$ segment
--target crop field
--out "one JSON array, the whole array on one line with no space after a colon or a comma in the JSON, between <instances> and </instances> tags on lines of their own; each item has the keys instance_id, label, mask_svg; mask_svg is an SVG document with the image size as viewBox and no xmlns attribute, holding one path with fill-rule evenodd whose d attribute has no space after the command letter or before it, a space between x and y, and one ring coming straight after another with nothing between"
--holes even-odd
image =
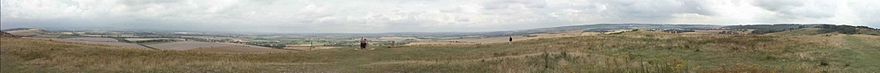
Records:
<instances>
[{"instance_id":1,"label":"crop field","mask_svg":"<svg viewBox=\"0 0 880 73\"><path fill-rule=\"evenodd\" d=\"M581 36L588 36L600 34L597 32L563 32L565 33L543 34L531 34L534 35L530 37L528 36L520 36L500 37L476 38L460 39L449 40L429 41L424 41L412 42L405 45L469 45L482 44L503 43L507 43L511 37L515 39L512 41L518 41L535 39L548 38L572 37Z\"/></svg>"},{"instance_id":2,"label":"crop field","mask_svg":"<svg viewBox=\"0 0 880 73\"><path fill-rule=\"evenodd\" d=\"M295 50L320 50L331 49L335 49L340 47L323 46L289 46L282 49Z\"/></svg>"},{"instance_id":3,"label":"crop field","mask_svg":"<svg viewBox=\"0 0 880 73\"><path fill-rule=\"evenodd\" d=\"M291 52L295 52L297 51L287 50L277 49L265 47L249 45L240 44L222 43L220 44L225 44L224 46L220 46L202 47L193 49L185 50L188 51L198 52L207 53L217 53L236 54L252 54L271 53L282 53Z\"/></svg>"},{"instance_id":4,"label":"crop field","mask_svg":"<svg viewBox=\"0 0 880 73\"><path fill-rule=\"evenodd\" d=\"M77 43L88 44L107 45L110 46L116 46L126 48L145 49L150 49L148 48L137 44L122 42L120 42L115 39L109 38L67 38L63 39L60 39L60 41L67 42Z\"/></svg>"},{"instance_id":5,"label":"crop field","mask_svg":"<svg viewBox=\"0 0 880 73\"><path fill-rule=\"evenodd\" d=\"M304 52L281 52L250 54L205 53L194 51L167 51L124 49L113 49L119 47L113 47L75 44L38 40L7 38L2 38L2 69L3 73L28 72L332 72L365 72L369 73L398 72L432 72L449 73L472 72L482 73L491 72L549 72L553 73L566 72L613 73L677 73L686 72L709 73L815 73L823 72L844 73L854 72L859 73L880 71L880 37L869 35L800 36L774 35L690 35L664 34L653 32L633 32L621 34L551 38L546 38L518 41L511 44L504 43L453 45L414 45L389 48L378 47L374 50L354 50L350 48L329 49Z\"/></svg>"},{"instance_id":6,"label":"crop field","mask_svg":"<svg viewBox=\"0 0 880 73\"><path fill-rule=\"evenodd\" d=\"M182 41L178 42L161 43L153 44L149 44L148 46L154 47L158 49L165 50L189 50L199 48L217 47L230 46L230 44L219 43L205 42L187 41Z\"/></svg>"},{"instance_id":7,"label":"crop field","mask_svg":"<svg viewBox=\"0 0 880 73\"><path fill-rule=\"evenodd\" d=\"M147 46L153 47L160 50L182 51L202 52L203 53L228 53L226 54L233 53L269 53L286 52L290 52L290 50L286 50L276 49L265 47L250 45L241 44L229 43L219 43L207 42L185 41L181 41L177 42L161 43L151 44Z\"/></svg>"}]
</instances>

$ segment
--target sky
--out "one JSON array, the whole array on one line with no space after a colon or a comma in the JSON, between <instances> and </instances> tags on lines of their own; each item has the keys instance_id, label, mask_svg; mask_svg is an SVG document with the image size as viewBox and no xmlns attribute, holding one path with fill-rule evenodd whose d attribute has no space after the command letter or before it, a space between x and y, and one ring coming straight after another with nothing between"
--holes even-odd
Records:
<instances>
[{"instance_id":1,"label":"sky","mask_svg":"<svg viewBox=\"0 0 880 73\"><path fill-rule=\"evenodd\" d=\"M0 25L3 29L27 27L72 30L119 30L142 31L193 31L238 32L295 33L365 33L388 32L475 32L515 30L589 24L612 23L694 24L732 25L788 23L811 24L835 24L880 27L880 5L880 0L0 0Z\"/></svg>"}]
</instances>

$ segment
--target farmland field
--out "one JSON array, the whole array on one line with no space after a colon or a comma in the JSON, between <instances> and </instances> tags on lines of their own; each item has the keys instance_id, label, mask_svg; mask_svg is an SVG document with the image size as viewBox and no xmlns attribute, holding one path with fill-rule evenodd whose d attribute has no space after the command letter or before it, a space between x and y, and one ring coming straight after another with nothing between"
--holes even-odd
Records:
<instances>
[{"instance_id":1,"label":"farmland field","mask_svg":"<svg viewBox=\"0 0 880 73\"><path fill-rule=\"evenodd\" d=\"M220 43L218 44L223 44L223 46L219 46L201 47L193 49L185 50L187 51L200 52L219 53L230 53L228 54L243 53L249 54L258 53L281 53L290 52L294 52L296 51L277 49L272 48L257 46L240 44L224 43Z\"/></svg>"},{"instance_id":2,"label":"farmland field","mask_svg":"<svg viewBox=\"0 0 880 73\"><path fill-rule=\"evenodd\" d=\"M228 44L215 43L209 42L205 42L187 41L182 41L180 42L174 42L164 43L152 44L148 45L148 46L154 47L158 49L165 50L187 50L199 48L214 47L228 46L226 45Z\"/></svg>"},{"instance_id":3,"label":"farmland field","mask_svg":"<svg viewBox=\"0 0 880 73\"><path fill-rule=\"evenodd\" d=\"M67 42L79 43L88 44L106 45L111 46L116 46L125 48L144 49L150 49L148 48L137 44L131 43L121 42L111 38L90 38L86 37L84 38L70 38L60 39L60 41Z\"/></svg>"},{"instance_id":4,"label":"farmland field","mask_svg":"<svg viewBox=\"0 0 880 73\"><path fill-rule=\"evenodd\" d=\"M285 50L269 48L265 47L249 45L230 43L220 43L208 42L186 41L178 41L180 42L175 42L161 43L146 45L161 50L183 51L208 52L221 53L261 53L282 52L287 52L290 50Z\"/></svg>"},{"instance_id":5,"label":"farmland field","mask_svg":"<svg viewBox=\"0 0 880 73\"><path fill-rule=\"evenodd\" d=\"M508 42L510 38L516 38L512 41L518 41L534 39L549 38L571 37L581 36L585 36L596 35L600 33L594 32L564 32L566 33L542 34L532 34L532 36L519 36L499 37L478 38L459 39L449 40L429 41L422 41L414 42L406 44L407 45L466 45L483 44L502 43L506 43Z\"/></svg>"}]
</instances>

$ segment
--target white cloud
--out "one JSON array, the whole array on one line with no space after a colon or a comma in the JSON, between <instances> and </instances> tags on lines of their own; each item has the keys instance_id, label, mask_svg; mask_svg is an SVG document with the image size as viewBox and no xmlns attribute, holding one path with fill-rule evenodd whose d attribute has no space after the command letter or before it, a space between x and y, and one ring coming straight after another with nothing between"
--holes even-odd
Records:
<instances>
[{"instance_id":1,"label":"white cloud","mask_svg":"<svg viewBox=\"0 0 880 73\"><path fill-rule=\"evenodd\" d=\"M845 0L841 1L817 0L0 0L1 14L0 19L3 26L22 26L49 27L71 29L87 29L101 27L110 27L126 29L161 30L224 31L257 32L415 32L483 31L512 30L577 24L608 23L691 23L724 24L777 23L823 23L880 26L880 9L872 4L880 4L878 0Z\"/></svg>"}]
</instances>

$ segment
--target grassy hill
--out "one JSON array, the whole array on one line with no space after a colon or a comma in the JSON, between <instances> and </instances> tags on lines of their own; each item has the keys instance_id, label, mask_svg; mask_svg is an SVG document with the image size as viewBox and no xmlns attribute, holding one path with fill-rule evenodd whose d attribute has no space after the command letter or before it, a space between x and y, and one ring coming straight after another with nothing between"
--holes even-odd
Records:
<instances>
[{"instance_id":1,"label":"grassy hill","mask_svg":"<svg viewBox=\"0 0 880 73\"><path fill-rule=\"evenodd\" d=\"M11 29L1 30L3 31L10 34L18 36L36 36L41 34L46 33L46 31L41 29L31 28L14 28L16 29Z\"/></svg>"},{"instance_id":2,"label":"grassy hill","mask_svg":"<svg viewBox=\"0 0 880 73\"><path fill-rule=\"evenodd\" d=\"M540 34L538 33L551 33L570 32L575 31L582 32L580 31L589 32L609 32L618 30L639 29L686 29L690 30L703 29L712 29L722 27L722 26L711 25L699 24L587 24L585 25L580 25L564 26L545 28L540 28L524 30L506 31L489 32L479 33L477 34L480 35L490 37L506 36L517 35Z\"/></svg>"},{"instance_id":3,"label":"grassy hill","mask_svg":"<svg viewBox=\"0 0 880 73\"><path fill-rule=\"evenodd\" d=\"M874 35L880 35L880 31L868 29L851 29L849 28L841 30L836 30L832 28L804 28L800 29L797 29L784 31L771 33L767 33L767 34L772 35L787 35L791 36L806 35L824 35L829 36L827 35L846 34L855 34Z\"/></svg>"},{"instance_id":4,"label":"grassy hill","mask_svg":"<svg viewBox=\"0 0 880 73\"><path fill-rule=\"evenodd\" d=\"M302 52L284 52L261 54L239 54L205 53L197 51L164 51L137 49L124 49L117 47L56 42L54 41L17 38L3 38L0 46L0 70L4 73L35 72L370 72L437 72L450 73L473 72L483 73L488 72L580 72L603 73L636 72L662 72L666 73L687 72L713 73L722 72L773 72L796 73L835 72L878 72L880 68L880 46L880 37L868 35L803 36L767 35L690 35L668 34L660 32L637 31L620 34L526 40L509 44L505 43L468 45L410 46L391 48L378 47L374 50L333 49Z\"/></svg>"},{"instance_id":5,"label":"grassy hill","mask_svg":"<svg viewBox=\"0 0 880 73\"><path fill-rule=\"evenodd\" d=\"M1 31L0 32L0 37L15 37L15 35Z\"/></svg>"},{"instance_id":6,"label":"grassy hill","mask_svg":"<svg viewBox=\"0 0 880 73\"><path fill-rule=\"evenodd\" d=\"M755 30L750 33L757 34L771 34L792 35L812 35L832 33L845 34L861 34L876 35L880 35L880 29L877 29L864 26L837 25L827 24L775 24L771 25L750 25L730 26L726 26L722 28L735 29L748 29Z\"/></svg>"}]
</instances>

